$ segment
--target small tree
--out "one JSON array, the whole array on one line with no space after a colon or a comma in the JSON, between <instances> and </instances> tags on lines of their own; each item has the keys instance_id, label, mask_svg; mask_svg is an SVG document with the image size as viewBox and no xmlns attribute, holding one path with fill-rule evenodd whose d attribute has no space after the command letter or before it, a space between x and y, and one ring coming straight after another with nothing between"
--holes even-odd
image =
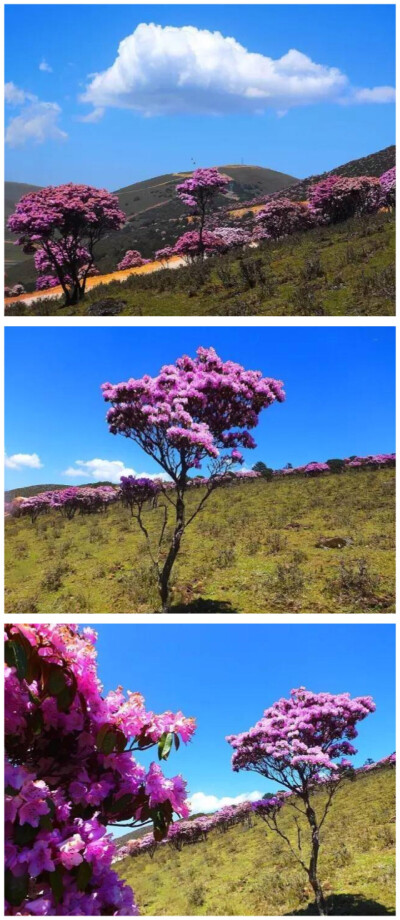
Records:
<instances>
[{"instance_id":1,"label":"small tree","mask_svg":"<svg viewBox=\"0 0 400 920\"><path fill-rule=\"evenodd\" d=\"M187 264L194 262L199 259L203 258L205 254L210 255L219 253L225 251L225 241L215 233L207 230L203 230L202 237L199 231L188 231L181 236L176 242L172 250L173 254L182 257Z\"/></svg>"},{"instance_id":2,"label":"small tree","mask_svg":"<svg viewBox=\"0 0 400 920\"><path fill-rule=\"evenodd\" d=\"M378 178L365 176L352 178L341 176L330 176L310 188L309 195L309 203L310 211L318 223L335 223L357 215L372 213L378 209L382 202L382 188Z\"/></svg>"},{"instance_id":3,"label":"small tree","mask_svg":"<svg viewBox=\"0 0 400 920\"><path fill-rule=\"evenodd\" d=\"M163 610L167 610L170 578L173 566L179 551L184 532L196 517L215 488L224 481L223 476L236 464L244 461L238 447L255 448L255 442L248 430L256 426L261 411L276 401L284 401L283 383L271 378L263 378L260 371L246 371L242 366L231 361L223 362L213 348L199 348L195 359L185 355L172 365L164 366L156 377L145 376L140 379L117 384L105 383L102 388L104 399L112 405L107 414L110 432L130 438L161 466L176 486L172 491L160 484L167 507L172 507L175 520L173 532L165 560L161 561L163 541L166 531L166 523L163 517L161 537L155 550L151 545L149 537L145 534L149 551L157 576ZM188 517L186 511L186 493L189 486L188 474L190 470L200 469L203 462L209 463L209 476L201 500Z\"/></svg>"},{"instance_id":4,"label":"small tree","mask_svg":"<svg viewBox=\"0 0 400 920\"><path fill-rule=\"evenodd\" d=\"M333 473L339 473L343 471L345 467L345 462L343 459L339 459L333 458L335 459L329 459L325 462Z\"/></svg>"},{"instance_id":5,"label":"small tree","mask_svg":"<svg viewBox=\"0 0 400 920\"><path fill-rule=\"evenodd\" d=\"M131 916L138 913L132 890L111 868L117 849L106 827L139 827L146 824L153 828L153 841L161 841L166 835L174 814L186 818L189 813L185 782L181 776L167 778L156 761L145 767L136 760L136 751L157 750L159 762L166 761L172 748L190 740L195 730L194 720L185 718L181 712L156 714L146 709L141 693L130 693L125 697L120 687L104 696L97 674L95 648L96 634L89 628L80 633L76 626L54 625L5 626L5 740L6 762L5 769L6 913L13 915Z\"/></svg>"},{"instance_id":6,"label":"small tree","mask_svg":"<svg viewBox=\"0 0 400 920\"><path fill-rule=\"evenodd\" d=\"M393 167L380 176L380 181L383 197L383 204L390 209L395 208L396 200L396 167Z\"/></svg>"},{"instance_id":7,"label":"small tree","mask_svg":"<svg viewBox=\"0 0 400 920\"><path fill-rule=\"evenodd\" d=\"M52 285L60 284L64 292L66 305L74 305L84 296L87 277L90 273L94 262L94 249L99 240L110 231L120 229L125 221L125 214L119 209L118 197L105 190L71 183L55 187L47 187L37 192L26 195L18 202L14 214L8 219L8 228L19 236L17 242L25 253L35 254L35 265L40 275L46 275L46 282L52 281Z\"/></svg>"},{"instance_id":8,"label":"small tree","mask_svg":"<svg viewBox=\"0 0 400 920\"><path fill-rule=\"evenodd\" d=\"M123 258L119 264L118 262L117 269L121 270L138 267L147 264L151 261L142 257L140 252L135 250L128 250Z\"/></svg>"},{"instance_id":9,"label":"small tree","mask_svg":"<svg viewBox=\"0 0 400 920\"><path fill-rule=\"evenodd\" d=\"M176 186L176 191L179 198L187 205L191 208L199 223L198 251L201 258L204 257L203 235L206 218L218 194L226 194L229 178L223 175L215 168L203 169L199 168L188 178L181 184Z\"/></svg>"},{"instance_id":10,"label":"small tree","mask_svg":"<svg viewBox=\"0 0 400 920\"><path fill-rule=\"evenodd\" d=\"M262 719L250 730L241 734L228 736L226 740L233 748L232 766L235 772L242 770L253 771L282 786L292 794L285 801L296 810L294 819L295 843L284 832L278 824L278 810L265 818L267 825L283 839L307 875L315 895L316 906L320 915L328 913L318 872L318 860L321 840L320 832L328 815L333 798L346 776L352 775L352 764L347 758L355 754L356 750L350 741L357 737L356 724L375 710L375 705L371 697L350 698L349 694L314 693L303 688L292 690L289 699L281 699L264 712ZM318 815L311 797L316 788L321 788ZM306 855L304 841L304 818L308 829L308 858ZM299 812L303 821L298 818Z\"/></svg>"},{"instance_id":11,"label":"small tree","mask_svg":"<svg viewBox=\"0 0 400 920\"><path fill-rule=\"evenodd\" d=\"M261 461L259 461L251 468L256 472L260 473L262 477L268 480L271 480L273 476L273 469L267 467L265 463Z\"/></svg>"},{"instance_id":12,"label":"small tree","mask_svg":"<svg viewBox=\"0 0 400 920\"><path fill-rule=\"evenodd\" d=\"M261 227L263 234L266 238L279 239L299 231L308 229L313 226L313 220L309 210L304 204L284 198L268 201L263 209L258 212L256 216L256 221Z\"/></svg>"}]
</instances>

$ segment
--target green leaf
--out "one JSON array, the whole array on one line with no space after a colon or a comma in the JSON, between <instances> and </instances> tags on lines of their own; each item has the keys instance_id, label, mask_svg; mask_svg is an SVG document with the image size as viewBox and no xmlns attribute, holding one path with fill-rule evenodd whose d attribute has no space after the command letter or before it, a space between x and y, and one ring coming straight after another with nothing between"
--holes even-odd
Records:
<instances>
[{"instance_id":1,"label":"green leaf","mask_svg":"<svg viewBox=\"0 0 400 920\"><path fill-rule=\"evenodd\" d=\"M47 689L50 694L54 696L57 696L63 692L66 688L66 681L65 676L63 670L60 666L56 665L52 665L49 673L47 685Z\"/></svg>"},{"instance_id":2,"label":"green leaf","mask_svg":"<svg viewBox=\"0 0 400 920\"><path fill-rule=\"evenodd\" d=\"M159 760L165 760L168 758L172 745L174 738L173 733L164 733L161 737L158 744L158 756Z\"/></svg>"},{"instance_id":3,"label":"green leaf","mask_svg":"<svg viewBox=\"0 0 400 920\"><path fill-rule=\"evenodd\" d=\"M25 650L20 643L15 640L8 640L5 644L5 660L8 666L16 668L18 678L21 680L25 678L27 670L28 659Z\"/></svg>"},{"instance_id":4,"label":"green leaf","mask_svg":"<svg viewBox=\"0 0 400 920\"><path fill-rule=\"evenodd\" d=\"M5 874L5 897L11 906L18 907L27 896L29 883L29 877L28 873L16 876L12 874L11 870L6 869Z\"/></svg>"},{"instance_id":5,"label":"green leaf","mask_svg":"<svg viewBox=\"0 0 400 920\"><path fill-rule=\"evenodd\" d=\"M63 895L64 889L61 867L57 867L54 872L49 872L48 875L49 882L56 904L58 904L61 899Z\"/></svg>"},{"instance_id":6,"label":"green leaf","mask_svg":"<svg viewBox=\"0 0 400 920\"><path fill-rule=\"evenodd\" d=\"M80 891L84 891L89 883L92 876L93 870L91 864L85 861L84 861L78 866L77 879L77 886Z\"/></svg>"},{"instance_id":7,"label":"green leaf","mask_svg":"<svg viewBox=\"0 0 400 920\"><path fill-rule=\"evenodd\" d=\"M42 733L44 725L43 715L41 710L37 708L31 715L29 720L29 724L32 731L34 735L39 735Z\"/></svg>"},{"instance_id":8,"label":"green leaf","mask_svg":"<svg viewBox=\"0 0 400 920\"><path fill-rule=\"evenodd\" d=\"M32 843L35 839L39 831L39 827L35 828L28 824L24 824L22 825L16 825L14 829L13 836L14 842L19 846L26 846Z\"/></svg>"},{"instance_id":9,"label":"green leaf","mask_svg":"<svg viewBox=\"0 0 400 920\"><path fill-rule=\"evenodd\" d=\"M175 749L178 750L180 745L180 739L178 734L176 733L174 733L174 741Z\"/></svg>"}]
</instances>

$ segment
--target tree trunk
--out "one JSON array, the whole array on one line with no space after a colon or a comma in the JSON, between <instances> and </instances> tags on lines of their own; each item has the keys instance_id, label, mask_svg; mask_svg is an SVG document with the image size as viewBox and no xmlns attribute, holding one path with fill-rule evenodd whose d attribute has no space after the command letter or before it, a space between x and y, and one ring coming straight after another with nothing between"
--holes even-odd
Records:
<instances>
[{"instance_id":1,"label":"tree trunk","mask_svg":"<svg viewBox=\"0 0 400 920\"><path fill-rule=\"evenodd\" d=\"M321 885L319 881L317 873L319 850L320 845L319 832L316 816L312 807L307 802L306 807L306 814L311 830L311 854L308 872L309 880L314 892L316 905L319 915L323 916L327 915L327 911L326 904Z\"/></svg>"},{"instance_id":2,"label":"tree trunk","mask_svg":"<svg viewBox=\"0 0 400 920\"><path fill-rule=\"evenodd\" d=\"M178 496L176 508L176 523L171 545L164 565L159 578L159 587L162 606L162 611L166 613L168 609L169 587L169 581L174 563L179 551L184 528L185 510L183 498Z\"/></svg>"}]
</instances>

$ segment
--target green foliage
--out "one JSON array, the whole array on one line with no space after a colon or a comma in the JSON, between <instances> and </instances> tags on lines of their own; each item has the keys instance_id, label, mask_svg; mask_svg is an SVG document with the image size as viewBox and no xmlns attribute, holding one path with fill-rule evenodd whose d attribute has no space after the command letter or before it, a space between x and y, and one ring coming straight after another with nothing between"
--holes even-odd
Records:
<instances>
[{"instance_id":1,"label":"green foliage","mask_svg":"<svg viewBox=\"0 0 400 920\"><path fill-rule=\"evenodd\" d=\"M184 536L173 579L171 610L258 612L388 612L394 609L394 469L360 470L313 479L288 477L269 482L263 478L229 485L216 490ZM95 517L76 515L71 522L52 512L32 524L25 518L5 518L6 612L11 613L156 612L159 602L154 572L146 554L145 541L135 521L119 506ZM161 508L145 511L146 523L153 541L159 533ZM343 537L342 548L324 548L322 540ZM188 496L188 511L200 500L202 485ZM172 518L167 527L168 538L172 528Z\"/></svg>"},{"instance_id":2,"label":"green foliage","mask_svg":"<svg viewBox=\"0 0 400 920\"><path fill-rule=\"evenodd\" d=\"M305 874L294 860L284 842L268 830L260 819L255 819L254 827L247 829L241 826L233 827L224 834L210 833L206 841L185 847L179 853L165 846L157 850L152 860L146 855L126 859L117 866L118 872L134 889L142 915L224 915L265 916L313 913L313 897ZM389 914L395 911L395 769L384 768L378 771L358 776L353 782L348 781L336 795L324 829L320 860L321 878L331 914ZM280 828L294 841L293 811L286 805L279 819ZM313 798L318 812L320 797L318 792Z\"/></svg>"}]
</instances>

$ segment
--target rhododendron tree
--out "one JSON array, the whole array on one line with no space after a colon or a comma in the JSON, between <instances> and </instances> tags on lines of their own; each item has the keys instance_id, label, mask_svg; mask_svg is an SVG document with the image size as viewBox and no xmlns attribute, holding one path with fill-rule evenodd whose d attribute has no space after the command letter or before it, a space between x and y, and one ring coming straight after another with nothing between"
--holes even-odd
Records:
<instances>
[{"instance_id":1,"label":"rhododendron tree","mask_svg":"<svg viewBox=\"0 0 400 920\"><path fill-rule=\"evenodd\" d=\"M135 250L128 250L122 260L118 264L116 269L120 270L128 269L138 267L147 264L151 261L142 257L140 252Z\"/></svg>"},{"instance_id":2,"label":"rhododendron tree","mask_svg":"<svg viewBox=\"0 0 400 920\"><path fill-rule=\"evenodd\" d=\"M390 208L394 208L396 201L396 167L393 167L380 176L380 181L383 197L383 204Z\"/></svg>"},{"instance_id":3,"label":"rhododendron tree","mask_svg":"<svg viewBox=\"0 0 400 920\"><path fill-rule=\"evenodd\" d=\"M371 697L350 698L349 694L314 693L303 688L291 690L290 699L282 698L265 711L260 721L248 731L240 734L228 736L227 740L234 750L232 761L233 770L237 772L241 770L254 771L284 787L291 795L285 799L296 811L294 834L291 840L282 830L278 821L278 809L265 816L268 827L279 835L289 847L293 855L306 873L313 890L318 911L322 915L327 913L322 887L318 874L318 860L321 840L320 832L328 815L332 800L345 777L352 774L352 765L348 758L357 752L352 743L357 736L356 724L375 711L375 705ZM310 795L315 784L322 784L327 796L318 799L319 807L318 814ZM306 856L305 829L308 825L308 856Z\"/></svg>"},{"instance_id":4,"label":"rhododendron tree","mask_svg":"<svg viewBox=\"0 0 400 920\"><path fill-rule=\"evenodd\" d=\"M106 830L107 826L137 827L146 824L153 825L153 837L157 842L165 837L174 814L186 818L189 813L185 784L181 776L166 778L158 762L152 762L147 769L136 760L136 752L157 748L159 761L165 761L173 747L190 740L195 729L194 720L168 711L160 715L147 711L141 693L128 693L125 698L121 687L103 696L96 669L95 634L90 628L79 632L77 627L57 625L9 626L5 629L5 772L6 800L5 805L6 913L13 915L134 915L138 913L132 890L110 868L116 853L116 845Z\"/></svg>"},{"instance_id":5,"label":"rhododendron tree","mask_svg":"<svg viewBox=\"0 0 400 920\"><path fill-rule=\"evenodd\" d=\"M176 191L178 196L185 204L191 208L195 216L197 216L199 225L198 244L198 253L202 259L205 251L203 237L206 218L214 202L217 195L226 193L229 182L230 181L228 177L218 172L217 168L211 168L203 169L199 168L193 172L191 176L182 183L176 186Z\"/></svg>"},{"instance_id":6,"label":"rhododendron tree","mask_svg":"<svg viewBox=\"0 0 400 920\"><path fill-rule=\"evenodd\" d=\"M201 237L199 231L188 231L181 236L175 243L172 251L174 255L182 257L188 264L205 255L210 255L222 252L226 250L226 245L224 240L215 232L207 230L203 230Z\"/></svg>"},{"instance_id":7,"label":"rhododendron tree","mask_svg":"<svg viewBox=\"0 0 400 920\"><path fill-rule=\"evenodd\" d=\"M119 207L118 198L104 189L97 189L89 186L70 183L56 187L48 187L22 197L8 221L8 228L18 235L17 245L22 246L24 253L35 253L35 265L40 275L52 276L64 291L66 305L74 305L84 296L86 281L94 262L94 249L99 240L110 231L120 229L126 217Z\"/></svg>"},{"instance_id":8,"label":"rhododendron tree","mask_svg":"<svg viewBox=\"0 0 400 920\"><path fill-rule=\"evenodd\" d=\"M196 517L213 491L221 483L221 478L233 465L244 461L239 447L254 449L255 442L249 431L257 425L261 411L276 401L281 402L285 399L282 382L262 376L261 371L247 371L240 365L231 361L223 362L213 348L199 348L195 358L184 355L173 364L162 367L160 372L155 378L148 375L117 384L105 383L102 387L104 399L111 404L107 417L110 432L131 439L159 464L176 487L169 491L161 482L161 490L166 506L173 509L175 520L172 536L165 558L161 563L162 540L151 554L158 582L163 609L167 610L170 576L186 529ZM209 463L209 474L204 493L197 507L187 516L185 499L188 486L188 475L191 470L201 468L202 463ZM167 533L164 519L162 537Z\"/></svg>"},{"instance_id":9,"label":"rhododendron tree","mask_svg":"<svg viewBox=\"0 0 400 920\"><path fill-rule=\"evenodd\" d=\"M284 198L274 200L272 199L256 214L256 223L261 226L262 234L255 234L255 238L265 238L278 239L299 231L308 229L313 226L313 218L307 206L297 202Z\"/></svg>"},{"instance_id":10,"label":"rhododendron tree","mask_svg":"<svg viewBox=\"0 0 400 920\"><path fill-rule=\"evenodd\" d=\"M378 209L382 202L382 189L380 180L374 177L363 176L352 178L348 177L330 176L310 188L309 193L309 203L310 211L318 223L333 223L347 219L356 215L372 213Z\"/></svg>"}]
</instances>

